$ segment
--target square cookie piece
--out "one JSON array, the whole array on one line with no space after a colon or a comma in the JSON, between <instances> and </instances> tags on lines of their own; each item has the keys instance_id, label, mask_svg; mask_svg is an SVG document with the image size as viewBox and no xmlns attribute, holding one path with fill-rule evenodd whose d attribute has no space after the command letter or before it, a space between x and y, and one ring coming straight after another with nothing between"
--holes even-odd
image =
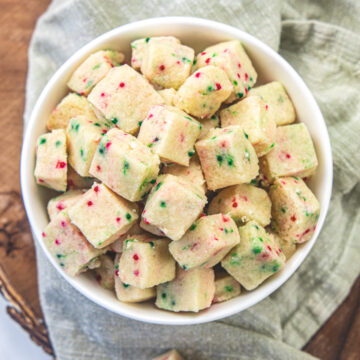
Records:
<instances>
[{"instance_id":1,"label":"square cookie piece","mask_svg":"<svg viewBox=\"0 0 360 360\"><path fill-rule=\"evenodd\" d=\"M219 192L211 201L208 211L209 214L216 214L220 213L227 214L233 218L238 224L245 223L252 220L258 222L261 226L265 226L270 223L271 215L271 201L266 191L260 188L247 184L242 184L229 187Z\"/></svg>"},{"instance_id":2,"label":"square cookie piece","mask_svg":"<svg viewBox=\"0 0 360 360\"><path fill-rule=\"evenodd\" d=\"M120 65L124 60L124 54L118 51L112 50L101 50L91 55L75 70L67 84L68 87L73 91L82 95L87 96L96 84L105 77L108 72L115 66Z\"/></svg>"},{"instance_id":3,"label":"square cookie piece","mask_svg":"<svg viewBox=\"0 0 360 360\"><path fill-rule=\"evenodd\" d=\"M83 116L76 116L70 120L69 124L66 130L69 156L69 163L80 176L89 177L89 169L94 155L98 145L103 135L107 132L107 128L103 122L89 120Z\"/></svg>"},{"instance_id":4,"label":"square cookie piece","mask_svg":"<svg viewBox=\"0 0 360 360\"><path fill-rule=\"evenodd\" d=\"M143 60L146 49L150 42L155 42L175 44L180 44L180 40L174 37L170 36L164 36L162 37L150 37L138 39L132 42L131 45L132 53L131 62L131 66L136 70L140 70Z\"/></svg>"},{"instance_id":5,"label":"square cookie piece","mask_svg":"<svg viewBox=\"0 0 360 360\"><path fill-rule=\"evenodd\" d=\"M186 271L178 267L176 273L176 278L170 282L164 283L157 287L157 296L155 305L159 308L175 312L184 311L198 312L203 309L210 307L215 293L214 273L213 269L197 268Z\"/></svg>"},{"instance_id":6,"label":"square cookie piece","mask_svg":"<svg viewBox=\"0 0 360 360\"><path fill-rule=\"evenodd\" d=\"M89 95L88 99L103 115L108 120L109 120L118 127L128 133L135 133L139 128L139 124L146 116L152 106L165 103L163 99L147 81L146 79L128 65L124 65L111 69L108 73L94 88Z\"/></svg>"},{"instance_id":7,"label":"square cookie piece","mask_svg":"<svg viewBox=\"0 0 360 360\"><path fill-rule=\"evenodd\" d=\"M168 237L173 240L179 240L198 217L201 213L207 201L205 195L196 187L184 179L169 174L158 177L147 200L142 216L143 219L146 224L155 226L160 230Z\"/></svg>"},{"instance_id":8,"label":"square cookie piece","mask_svg":"<svg viewBox=\"0 0 360 360\"><path fill-rule=\"evenodd\" d=\"M213 303L217 303L229 300L232 298L236 297L241 294L241 289L240 285L234 278L229 275L224 274L220 274L223 276L218 276L216 273L215 280L215 293L213 301Z\"/></svg>"},{"instance_id":9,"label":"square cookie piece","mask_svg":"<svg viewBox=\"0 0 360 360\"><path fill-rule=\"evenodd\" d=\"M123 302L133 303L142 302L146 301L155 297L156 295L156 287L154 287L143 289L138 288L122 282L119 276L119 263L121 254L117 254L114 261L115 265L114 277L115 283L115 291L117 299Z\"/></svg>"},{"instance_id":10,"label":"square cookie piece","mask_svg":"<svg viewBox=\"0 0 360 360\"><path fill-rule=\"evenodd\" d=\"M70 93L61 100L61 101L54 109L47 120L46 126L49 130L58 129L66 129L71 118L80 115L84 116L90 120L96 122L97 118L93 110L92 106L85 97L78 94Z\"/></svg>"},{"instance_id":11,"label":"square cookie piece","mask_svg":"<svg viewBox=\"0 0 360 360\"><path fill-rule=\"evenodd\" d=\"M261 86L250 89L249 96L257 95L261 97L268 106L268 114L269 118L273 120L278 126L291 124L295 121L296 113L293 104L288 95L284 87L280 82L275 81Z\"/></svg>"},{"instance_id":12,"label":"square cookie piece","mask_svg":"<svg viewBox=\"0 0 360 360\"><path fill-rule=\"evenodd\" d=\"M234 248L230 252L223 260L221 264L226 271L232 276L244 287L248 290L252 290L259 286L262 282L275 273L282 269L285 263L285 257L278 245L268 233L266 233L265 229L255 222L252 221L239 228L239 232L241 240L239 245Z\"/></svg>"},{"instance_id":13,"label":"square cookie piece","mask_svg":"<svg viewBox=\"0 0 360 360\"><path fill-rule=\"evenodd\" d=\"M197 142L195 146L198 154L205 177L208 189L214 190L232 185L250 182L250 181L257 176L259 170L257 157L254 149L251 144L246 138L241 127L237 126L233 126L221 129L212 129L205 138Z\"/></svg>"},{"instance_id":14,"label":"square cookie piece","mask_svg":"<svg viewBox=\"0 0 360 360\"><path fill-rule=\"evenodd\" d=\"M37 139L36 150L36 162L34 174L37 184L48 187L58 191L66 191L67 183L67 169L66 136L64 130L60 129L42 135Z\"/></svg>"},{"instance_id":15,"label":"square cookie piece","mask_svg":"<svg viewBox=\"0 0 360 360\"><path fill-rule=\"evenodd\" d=\"M219 68L212 66L207 66L197 71L190 76L178 90L175 100L175 105L182 110L194 116L201 118L210 118L220 107L222 102L226 100L231 94L233 87L224 71Z\"/></svg>"},{"instance_id":16,"label":"square cookie piece","mask_svg":"<svg viewBox=\"0 0 360 360\"><path fill-rule=\"evenodd\" d=\"M49 223L42 234L43 240L49 251L56 261L68 275L73 276L77 275L81 272L98 267L100 264L97 257L107 250L105 249L95 249L86 239L76 226L71 223L67 214L67 210L63 210Z\"/></svg>"},{"instance_id":17,"label":"square cookie piece","mask_svg":"<svg viewBox=\"0 0 360 360\"><path fill-rule=\"evenodd\" d=\"M119 276L122 282L142 289L147 288L172 280L175 276L175 262L168 251L169 239L160 239L145 235L134 235L125 240L122 254L119 263Z\"/></svg>"},{"instance_id":18,"label":"square cookie piece","mask_svg":"<svg viewBox=\"0 0 360 360\"><path fill-rule=\"evenodd\" d=\"M144 49L142 62L141 65L141 72L151 83L164 88L171 88L178 89L189 76L194 58L194 50L191 48L176 42L152 38L147 44Z\"/></svg>"},{"instance_id":19,"label":"square cookie piece","mask_svg":"<svg viewBox=\"0 0 360 360\"><path fill-rule=\"evenodd\" d=\"M248 97L225 109L220 112L221 124L222 127L227 127L233 125L237 125L242 127L245 135L253 146L258 157L262 156L269 152L274 146L276 131L276 124L268 115L268 105L263 102L260 97L252 96L253 97Z\"/></svg>"},{"instance_id":20,"label":"square cookie piece","mask_svg":"<svg viewBox=\"0 0 360 360\"><path fill-rule=\"evenodd\" d=\"M174 349L173 349L153 359L154 360L183 360L183 357Z\"/></svg>"},{"instance_id":21,"label":"square cookie piece","mask_svg":"<svg viewBox=\"0 0 360 360\"><path fill-rule=\"evenodd\" d=\"M204 177L198 157L196 154L193 154L188 167L175 164L169 164L163 168L163 174L169 174L180 177L188 181L202 190L206 193L206 186Z\"/></svg>"},{"instance_id":22,"label":"square cookie piece","mask_svg":"<svg viewBox=\"0 0 360 360\"><path fill-rule=\"evenodd\" d=\"M66 209L70 207L78 201L86 190L81 190L77 189L79 190L70 190L56 197L49 200L47 207L47 209L50 220L54 219L61 211Z\"/></svg>"},{"instance_id":23,"label":"square cookie piece","mask_svg":"<svg viewBox=\"0 0 360 360\"><path fill-rule=\"evenodd\" d=\"M151 108L149 114L142 123L138 138L142 143L150 148L154 153L158 154L163 162L174 162L185 166L189 166L189 160L194 152L194 144L200 133L201 124L182 111L174 107L165 105L159 105Z\"/></svg>"},{"instance_id":24,"label":"square cookie piece","mask_svg":"<svg viewBox=\"0 0 360 360\"><path fill-rule=\"evenodd\" d=\"M320 206L318 201L315 196L302 179L294 177L289 178L281 178L276 180L270 190L270 196L272 203L272 228L283 240L298 243L302 243L308 241L314 233L319 216L320 210Z\"/></svg>"},{"instance_id":25,"label":"square cookie piece","mask_svg":"<svg viewBox=\"0 0 360 360\"><path fill-rule=\"evenodd\" d=\"M185 270L191 269L196 267L209 268L214 266L222 260L225 256L235 245L239 244L240 239L237 227L234 221L228 216L221 214L200 217L179 241L172 242L169 246L169 250L172 255L180 266Z\"/></svg>"},{"instance_id":26,"label":"square cookie piece","mask_svg":"<svg viewBox=\"0 0 360 360\"><path fill-rule=\"evenodd\" d=\"M84 177L80 176L68 163L67 182L67 186L68 190L81 189L89 189L92 185L95 180L93 177Z\"/></svg>"},{"instance_id":27,"label":"square cookie piece","mask_svg":"<svg viewBox=\"0 0 360 360\"><path fill-rule=\"evenodd\" d=\"M68 211L71 222L79 228L89 242L96 248L102 248L114 242L118 237L127 232L138 217L136 204L133 204L116 195L103 184L94 183L93 187L86 192Z\"/></svg>"},{"instance_id":28,"label":"square cookie piece","mask_svg":"<svg viewBox=\"0 0 360 360\"><path fill-rule=\"evenodd\" d=\"M111 129L108 133L103 136L94 155L90 168L90 174L102 181L112 190L126 199L132 201L139 201L147 193L151 186L151 181L155 180L158 174L160 162L158 155L153 154L151 150L134 137L118 129Z\"/></svg>"},{"instance_id":29,"label":"square cookie piece","mask_svg":"<svg viewBox=\"0 0 360 360\"><path fill-rule=\"evenodd\" d=\"M229 79L234 86L233 95L231 96L232 100L240 99L246 96L251 87L253 87L257 79L257 74L253 66L240 41L238 40L231 40L233 41L224 42L208 47L204 51L197 55L197 60L196 65L197 69L210 65L218 67L225 71Z\"/></svg>"},{"instance_id":30,"label":"square cookie piece","mask_svg":"<svg viewBox=\"0 0 360 360\"><path fill-rule=\"evenodd\" d=\"M103 255L99 256L100 265L99 267L95 269L95 277L98 283L104 288L110 290L114 290L115 283L114 280L114 262L112 258L108 255Z\"/></svg>"},{"instance_id":31,"label":"square cookie piece","mask_svg":"<svg viewBox=\"0 0 360 360\"><path fill-rule=\"evenodd\" d=\"M276 131L276 135L275 146L271 151L261 158L260 163L261 171L271 183L277 178L290 176L307 177L313 175L317 168L318 162L314 146L311 137L305 124L301 123L300 124L296 124L278 127Z\"/></svg>"}]
</instances>

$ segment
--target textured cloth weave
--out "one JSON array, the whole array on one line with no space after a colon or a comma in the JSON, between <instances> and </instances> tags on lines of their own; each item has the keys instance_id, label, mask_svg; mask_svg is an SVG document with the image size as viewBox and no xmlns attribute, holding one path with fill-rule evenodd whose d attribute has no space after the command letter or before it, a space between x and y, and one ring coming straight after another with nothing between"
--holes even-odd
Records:
<instances>
[{"instance_id":1,"label":"textured cloth weave","mask_svg":"<svg viewBox=\"0 0 360 360\"><path fill-rule=\"evenodd\" d=\"M260 39L276 50L298 71L313 93L324 115L331 137L334 161L334 190L326 223L316 244L308 257L292 278L275 293L257 305L239 314L210 324L174 327L145 324L112 314L89 301L66 283L51 266L37 245L37 261L41 303L57 359L61 360L100 359L149 359L171 348L176 348L188 359L308 359L313 358L300 350L345 298L360 272L360 243L357 236L360 231L360 142L360 103L358 99L360 90L360 3L355 0L342 1L332 0L313 1L223 0L153 0L148 2L115 0L55 0L37 23L29 51L29 70L27 83L25 121L26 123L35 102L45 84L59 66L82 46L97 36L115 27L137 20L159 16L196 16L223 22L244 30Z\"/></svg>"}]
</instances>

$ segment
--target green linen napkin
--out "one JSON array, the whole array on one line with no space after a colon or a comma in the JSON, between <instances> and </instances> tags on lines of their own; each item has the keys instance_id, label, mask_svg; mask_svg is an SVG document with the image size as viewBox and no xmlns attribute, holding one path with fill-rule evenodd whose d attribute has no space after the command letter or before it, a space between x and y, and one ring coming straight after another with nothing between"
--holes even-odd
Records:
<instances>
[{"instance_id":1,"label":"green linen napkin","mask_svg":"<svg viewBox=\"0 0 360 360\"><path fill-rule=\"evenodd\" d=\"M66 283L50 265L39 246L36 246L40 296L42 306L57 359L100 359L149 359L171 348L176 348L188 359L308 359L313 358L300 350L345 298L360 272L360 244L357 238L360 228L360 148L359 144L360 126L360 103L357 98L360 91L360 41L359 32L360 4L355 0L341 1L331 0L315 1L293 0L287 2L260 0L197 0L157 0L147 1L55 0L38 22L29 48L29 71L27 80L25 122L29 119L30 112L42 88L58 67L78 49L98 35L123 24L148 17L185 15L208 18L235 26L252 34L276 50L292 64L309 86L320 106L326 120L332 142L334 161L334 189L330 208L325 225L317 242L307 259L293 276L276 293L244 312L209 324L173 327L145 324L112 314L89 301Z\"/></svg>"}]
</instances>

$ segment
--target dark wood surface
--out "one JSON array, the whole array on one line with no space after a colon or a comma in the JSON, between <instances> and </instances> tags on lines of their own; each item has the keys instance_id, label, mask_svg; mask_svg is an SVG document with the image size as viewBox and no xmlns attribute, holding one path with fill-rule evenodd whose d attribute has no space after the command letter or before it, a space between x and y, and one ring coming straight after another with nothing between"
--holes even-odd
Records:
<instances>
[{"instance_id":1,"label":"dark wood surface","mask_svg":"<svg viewBox=\"0 0 360 360\"><path fill-rule=\"evenodd\" d=\"M8 314L25 329L34 341L42 346L47 353L52 353L51 347L43 320L37 290L36 268L33 243L25 213L22 204L19 180L19 166L23 124L22 113L23 115L25 85L27 66L27 50L32 31L37 19L49 4L49 0L0 0L0 117L2 133L0 145L0 172L1 176L0 187L0 289L3 294L11 303L8 308ZM304 350L313 355L325 360L360 360L360 279L358 279L347 299L306 346Z\"/></svg>"}]
</instances>

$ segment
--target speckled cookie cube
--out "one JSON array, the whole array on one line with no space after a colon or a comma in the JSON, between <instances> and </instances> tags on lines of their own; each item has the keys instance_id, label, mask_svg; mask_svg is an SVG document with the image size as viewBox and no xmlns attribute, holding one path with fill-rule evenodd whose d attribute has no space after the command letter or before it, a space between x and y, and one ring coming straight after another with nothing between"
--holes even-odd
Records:
<instances>
[{"instance_id":1,"label":"speckled cookie cube","mask_svg":"<svg viewBox=\"0 0 360 360\"><path fill-rule=\"evenodd\" d=\"M233 87L225 72L219 68L212 66L207 66L197 71L190 76L178 90L175 100L175 105L186 112L201 119L206 118L210 118L220 107L222 102L226 100L231 94Z\"/></svg>"},{"instance_id":2,"label":"speckled cookie cube","mask_svg":"<svg viewBox=\"0 0 360 360\"><path fill-rule=\"evenodd\" d=\"M196 67L201 68L205 66L212 65L220 68L224 70L234 87L233 93L231 97L232 100L243 98L254 85L257 79L257 74L252 64L250 59L246 53L244 48L239 40L233 40L231 41L223 42L209 47L197 55Z\"/></svg>"},{"instance_id":3,"label":"speckled cookie cube","mask_svg":"<svg viewBox=\"0 0 360 360\"><path fill-rule=\"evenodd\" d=\"M196 221L179 241L173 241L169 246L169 250L171 254L180 266L185 270L191 269L196 267L209 268L214 266L222 260L225 256L235 245L239 244L240 239L237 227L234 221L228 216L221 214L215 214L217 215L203 216Z\"/></svg>"},{"instance_id":4,"label":"speckled cookie cube","mask_svg":"<svg viewBox=\"0 0 360 360\"><path fill-rule=\"evenodd\" d=\"M206 137L210 130L216 128L220 127L220 119L217 115L213 115L209 118L203 119L201 121L202 128L198 140L202 139Z\"/></svg>"},{"instance_id":5,"label":"speckled cookie cube","mask_svg":"<svg viewBox=\"0 0 360 360\"><path fill-rule=\"evenodd\" d=\"M213 301L213 303L217 303L229 300L232 298L239 296L241 292L241 288L239 283L232 277L230 275L222 274L219 277L216 273L215 278L215 293Z\"/></svg>"},{"instance_id":6,"label":"speckled cookie cube","mask_svg":"<svg viewBox=\"0 0 360 360\"><path fill-rule=\"evenodd\" d=\"M134 137L118 129L111 129L108 133L103 136L94 155L90 168L90 174L102 181L112 190L126 199L132 201L139 201L148 191L151 186L151 182L158 176L160 161L158 155L152 153L151 149L147 147Z\"/></svg>"},{"instance_id":7,"label":"speckled cookie cube","mask_svg":"<svg viewBox=\"0 0 360 360\"><path fill-rule=\"evenodd\" d=\"M164 101L166 105L174 106L175 104L176 90L172 88L167 89L157 90L158 94L160 94Z\"/></svg>"},{"instance_id":8,"label":"speckled cookie cube","mask_svg":"<svg viewBox=\"0 0 360 360\"><path fill-rule=\"evenodd\" d=\"M184 360L182 356L174 349L173 349L153 359L154 360Z\"/></svg>"},{"instance_id":9,"label":"speckled cookie cube","mask_svg":"<svg viewBox=\"0 0 360 360\"><path fill-rule=\"evenodd\" d=\"M142 302L146 301L155 297L156 295L156 287L141 289L122 282L119 276L119 263L121 254L117 254L114 261L114 265L115 269L114 268L115 291L117 299L123 302L133 303Z\"/></svg>"},{"instance_id":10,"label":"speckled cookie cube","mask_svg":"<svg viewBox=\"0 0 360 360\"><path fill-rule=\"evenodd\" d=\"M92 106L85 97L74 93L70 93L62 99L58 105L54 109L47 120L46 125L49 130L58 129L66 129L71 118L77 116L82 115L90 120L97 121L97 118L93 110Z\"/></svg>"},{"instance_id":11,"label":"speckled cookie cube","mask_svg":"<svg viewBox=\"0 0 360 360\"><path fill-rule=\"evenodd\" d=\"M98 260L98 256L105 252L107 249L95 249L86 239L76 226L71 223L66 210L60 212L47 226L42 234L43 240L50 253L67 274L71 276L77 275L81 272L100 266L100 262Z\"/></svg>"},{"instance_id":12,"label":"speckled cookie cube","mask_svg":"<svg viewBox=\"0 0 360 360\"><path fill-rule=\"evenodd\" d=\"M124 131L130 133L134 133L139 129L139 124L146 116L152 106L156 105L163 104L164 100L146 80L142 75L127 65L122 65L117 67L112 68L108 73L94 88L88 96L88 100L102 113L105 118Z\"/></svg>"},{"instance_id":13,"label":"speckled cookie cube","mask_svg":"<svg viewBox=\"0 0 360 360\"><path fill-rule=\"evenodd\" d=\"M98 145L102 137L107 131L108 128L103 125L105 124L99 121L94 122L82 116L76 116L70 120L66 132L69 156L69 163L80 176L89 177L89 169L94 155Z\"/></svg>"},{"instance_id":14,"label":"speckled cookie cube","mask_svg":"<svg viewBox=\"0 0 360 360\"><path fill-rule=\"evenodd\" d=\"M320 206L318 201L315 196L302 179L294 177L277 179L271 187L269 193L272 203L272 228L283 240L298 243L302 243L310 240L315 230L320 211Z\"/></svg>"},{"instance_id":15,"label":"speckled cookie cube","mask_svg":"<svg viewBox=\"0 0 360 360\"><path fill-rule=\"evenodd\" d=\"M191 48L180 44L174 41L162 40L158 38L151 38L144 48L143 52L143 56L141 64L141 72L150 82L164 88L171 88L178 89L190 74L194 57L194 50Z\"/></svg>"},{"instance_id":16,"label":"speckled cookie cube","mask_svg":"<svg viewBox=\"0 0 360 360\"><path fill-rule=\"evenodd\" d=\"M102 248L112 243L122 234L126 233L131 226L138 217L136 204L133 204L115 194L103 184L99 184L95 183L92 188L87 191L73 206L69 208L68 213L72 223L78 227L90 243L96 248Z\"/></svg>"},{"instance_id":17,"label":"speckled cookie cube","mask_svg":"<svg viewBox=\"0 0 360 360\"><path fill-rule=\"evenodd\" d=\"M160 230L168 237L173 240L179 240L198 217L201 213L207 201L203 193L198 188L182 178L167 174L158 177L146 202L142 217L146 224L155 226Z\"/></svg>"},{"instance_id":18,"label":"speckled cookie cube","mask_svg":"<svg viewBox=\"0 0 360 360\"><path fill-rule=\"evenodd\" d=\"M205 194L206 190L206 186L204 177L198 157L195 152L195 154L193 154L188 167L175 164L169 164L162 169L163 174L169 174L183 178L204 191Z\"/></svg>"},{"instance_id":19,"label":"speckled cookie cube","mask_svg":"<svg viewBox=\"0 0 360 360\"><path fill-rule=\"evenodd\" d=\"M58 129L59 130L54 130L50 133L43 134L37 139L36 148L36 162L34 174L37 184L48 187L58 191L66 191L67 185L67 169L66 136L64 130Z\"/></svg>"},{"instance_id":20,"label":"speckled cookie cube","mask_svg":"<svg viewBox=\"0 0 360 360\"><path fill-rule=\"evenodd\" d=\"M100 50L90 55L74 72L68 81L67 86L73 91L82 95L88 95L92 89L99 81L103 79L106 75L113 67L121 64L124 60L124 54L118 51L112 50Z\"/></svg>"},{"instance_id":21,"label":"speckled cookie cube","mask_svg":"<svg viewBox=\"0 0 360 360\"><path fill-rule=\"evenodd\" d=\"M164 238L161 239L146 235L134 235L125 240L124 245L123 252L120 258L119 265L119 276L122 282L142 289L152 287L159 284L170 281L175 278L175 262L168 251L169 240Z\"/></svg>"},{"instance_id":22,"label":"speckled cookie cube","mask_svg":"<svg viewBox=\"0 0 360 360\"><path fill-rule=\"evenodd\" d=\"M99 267L95 269L95 276L97 281L103 288L111 290L114 290L115 283L114 280L114 262L112 258L108 255L103 255L99 256L100 265Z\"/></svg>"},{"instance_id":23,"label":"speckled cookie cube","mask_svg":"<svg viewBox=\"0 0 360 360\"><path fill-rule=\"evenodd\" d=\"M132 54L131 61L131 66L136 70L140 70L142 64L145 51L150 42L156 42L154 43L160 42L164 43L168 42L169 43L180 44L180 40L174 37L170 36L164 36L162 37L150 37L138 39L132 42L131 43Z\"/></svg>"},{"instance_id":24,"label":"speckled cookie cube","mask_svg":"<svg viewBox=\"0 0 360 360\"><path fill-rule=\"evenodd\" d=\"M297 249L297 244L291 241L287 241L278 236L276 233L271 233L271 234L276 242L278 244L286 258L286 260L290 259L296 251Z\"/></svg>"},{"instance_id":25,"label":"speckled cookie cube","mask_svg":"<svg viewBox=\"0 0 360 360\"><path fill-rule=\"evenodd\" d=\"M164 283L157 287L156 307L175 312L186 311L197 312L210 306L212 302L215 292L214 273L213 269L197 268L186 271L179 267L178 266L176 273L176 278L170 282Z\"/></svg>"},{"instance_id":26,"label":"speckled cookie cube","mask_svg":"<svg viewBox=\"0 0 360 360\"><path fill-rule=\"evenodd\" d=\"M237 126L232 126L226 128L210 130L207 136L203 139L197 142L195 146L198 154L205 177L208 189L213 190L233 185L249 182L257 176L259 170L258 165L258 159L254 149L251 144L246 138L241 127Z\"/></svg>"},{"instance_id":27,"label":"speckled cookie cube","mask_svg":"<svg viewBox=\"0 0 360 360\"><path fill-rule=\"evenodd\" d=\"M264 227L270 223L271 215L271 201L266 191L262 189L249 184L242 184L229 187L219 192L212 200L209 206L208 213L213 214L224 213L230 216L239 224L254 220Z\"/></svg>"},{"instance_id":28,"label":"speckled cookie cube","mask_svg":"<svg viewBox=\"0 0 360 360\"><path fill-rule=\"evenodd\" d=\"M194 144L200 133L201 124L182 111L174 107L165 105L159 105L151 108L149 113L142 123L138 136L138 140L151 149L154 153L158 154L163 162L174 162L185 166L189 166L189 160L194 152Z\"/></svg>"},{"instance_id":29,"label":"speckled cookie cube","mask_svg":"<svg viewBox=\"0 0 360 360\"><path fill-rule=\"evenodd\" d=\"M79 190L70 190L56 197L49 200L47 207L47 209L50 220L54 219L61 211L66 209L70 207L78 201L86 190L81 190L77 189Z\"/></svg>"},{"instance_id":30,"label":"speckled cookie cube","mask_svg":"<svg viewBox=\"0 0 360 360\"><path fill-rule=\"evenodd\" d=\"M273 182L275 178L290 176L307 177L313 175L317 168L318 162L312 139L305 124L301 123L290 125L277 127L275 145L272 150L260 159L261 172L265 175L270 182Z\"/></svg>"},{"instance_id":31,"label":"speckled cookie cube","mask_svg":"<svg viewBox=\"0 0 360 360\"><path fill-rule=\"evenodd\" d=\"M231 106L224 109L220 112L221 126L226 127L233 125L237 125L242 127L245 135L253 146L258 157L262 156L269 152L274 146L276 130L276 123L268 115L268 106L260 97L252 96L244 99Z\"/></svg>"},{"instance_id":32,"label":"speckled cookie cube","mask_svg":"<svg viewBox=\"0 0 360 360\"><path fill-rule=\"evenodd\" d=\"M295 109L292 102L287 93L283 85L280 82L274 81L273 82L254 88L250 90L249 95L250 96L256 95L261 97L268 106L268 115L278 126L290 124L294 122L296 117Z\"/></svg>"},{"instance_id":33,"label":"speckled cookie cube","mask_svg":"<svg viewBox=\"0 0 360 360\"><path fill-rule=\"evenodd\" d=\"M93 177L84 177L80 176L68 163L67 180L67 186L68 190L81 189L86 189L90 188L95 180Z\"/></svg>"},{"instance_id":34,"label":"speckled cookie cube","mask_svg":"<svg viewBox=\"0 0 360 360\"><path fill-rule=\"evenodd\" d=\"M285 257L281 250L270 234L266 233L265 229L255 222L252 221L239 228L240 240L240 244L233 248L227 256L223 259L222 264L223 268L241 284L246 290L253 290L269 277L282 269L285 263Z\"/></svg>"}]
</instances>

